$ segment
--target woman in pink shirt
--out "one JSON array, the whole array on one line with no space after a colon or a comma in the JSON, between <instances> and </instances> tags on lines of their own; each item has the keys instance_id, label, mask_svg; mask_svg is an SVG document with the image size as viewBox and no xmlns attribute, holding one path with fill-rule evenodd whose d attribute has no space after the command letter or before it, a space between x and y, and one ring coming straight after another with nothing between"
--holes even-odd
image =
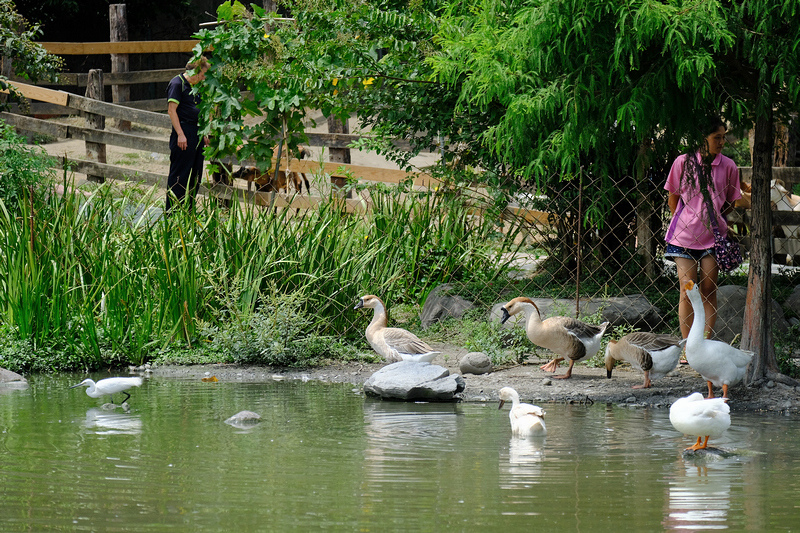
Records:
<instances>
[{"instance_id":1,"label":"woman in pink shirt","mask_svg":"<svg viewBox=\"0 0 800 533\"><path fill-rule=\"evenodd\" d=\"M718 266L713 251L714 239L708 205L711 201L720 232L724 236L728 230L726 216L732 208L735 200L741 197L738 168L731 159L721 154L726 138L727 127L719 118L714 117L705 131L702 145L692 153L679 156L673 163L664 188L669 192L668 204L672 217L666 236L667 245L664 257L676 263L680 290L679 315L682 337L687 337L693 318L693 310L684 290L685 283L690 280L698 284L703 298L706 318L705 331L707 337L711 336L716 319Z\"/></svg>"}]
</instances>

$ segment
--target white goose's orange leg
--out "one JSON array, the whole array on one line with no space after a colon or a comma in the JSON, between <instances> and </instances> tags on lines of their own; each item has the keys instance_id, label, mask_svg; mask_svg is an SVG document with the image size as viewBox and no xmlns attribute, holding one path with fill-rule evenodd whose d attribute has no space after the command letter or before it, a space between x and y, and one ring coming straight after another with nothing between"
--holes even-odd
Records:
<instances>
[{"instance_id":1,"label":"white goose's orange leg","mask_svg":"<svg viewBox=\"0 0 800 533\"><path fill-rule=\"evenodd\" d=\"M713 399L715 396L713 390L713 386L711 381L707 381L708 390L708 394L707 399Z\"/></svg>"},{"instance_id":2,"label":"white goose's orange leg","mask_svg":"<svg viewBox=\"0 0 800 533\"><path fill-rule=\"evenodd\" d=\"M723 384L722 389L723 387L723 398L728 398L728 386L727 384Z\"/></svg>"},{"instance_id":3,"label":"white goose's orange leg","mask_svg":"<svg viewBox=\"0 0 800 533\"><path fill-rule=\"evenodd\" d=\"M701 449L706 449L708 444L709 436L705 436L705 440L701 445L701 441L704 439L702 437L698 436L698 440L697 440L696 444L688 448L685 449L688 450L686 451L691 450L695 451Z\"/></svg>"}]
</instances>

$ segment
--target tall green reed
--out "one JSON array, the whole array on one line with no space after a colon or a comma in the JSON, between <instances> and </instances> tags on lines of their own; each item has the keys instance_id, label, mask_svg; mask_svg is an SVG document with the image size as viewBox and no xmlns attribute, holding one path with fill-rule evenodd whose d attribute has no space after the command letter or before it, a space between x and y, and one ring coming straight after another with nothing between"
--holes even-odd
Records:
<instances>
[{"instance_id":1,"label":"tall green reed","mask_svg":"<svg viewBox=\"0 0 800 533\"><path fill-rule=\"evenodd\" d=\"M482 218L471 215L475 206L457 195L440 193L403 194L381 187L369 190L372 209L365 215L346 214L335 200L322 203L317 210L296 213L292 210L272 211L235 203L229 209L210 204L188 212L177 210L168 217L149 217L155 201L152 192L136 199L114 192L111 186L99 188L91 194L33 195L15 205L0 204L0 241L5 251L0 257L0 320L20 337L74 354L84 367L148 361L158 349L175 344L192 348L205 341L199 324L212 324L219 332L262 309L299 301L308 334L360 338L364 315L351 312L357 296L370 291L392 302L421 303L428 291L441 282L490 281L502 270L497 254L513 246L513 234L501 234Z\"/></svg>"}]
</instances>

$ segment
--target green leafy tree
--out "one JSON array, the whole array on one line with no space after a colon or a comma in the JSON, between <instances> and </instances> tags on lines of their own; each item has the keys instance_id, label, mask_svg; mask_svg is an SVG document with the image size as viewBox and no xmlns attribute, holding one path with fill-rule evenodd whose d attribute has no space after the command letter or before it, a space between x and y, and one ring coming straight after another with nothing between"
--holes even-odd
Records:
<instances>
[{"instance_id":1,"label":"green leafy tree","mask_svg":"<svg viewBox=\"0 0 800 533\"><path fill-rule=\"evenodd\" d=\"M323 1L298 0L284 3L284 9L291 10L292 20L281 19L255 5L246 8L239 2L225 2L218 10L219 26L199 32L200 44L196 52L213 47L213 65L204 84L204 105L211 117L207 129L213 138L209 156L216 157L238 152L240 156L265 161L283 136L292 148L304 140L303 125L306 109L320 109L326 117L344 118L354 113L371 129L371 137L359 145L386 155L406 168L410 159L422 150L440 147L440 139L448 139L452 145L462 142L462 152L489 169L489 151L478 157L474 154L483 149L477 141L480 126L492 112L481 111L477 118L464 111L454 112L458 93L433 78L433 73L426 60L439 49L433 39L438 29L437 14L442 8L440 2L371 2L336 0ZM408 139L412 149L397 149L390 140L398 138Z\"/></svg>"},{"instance_id":2,"label":"green leafy tree","mask_svg":"<svg viewBox=\"0 0 800 533\"><path fill-rule=\"evenodd\" d=\"M781 374L775 352L772 330L771 265L771 223L770 190L775 120L784 121L800 107L800 56L797 52L800 47L800 4L793 0L772 1L764 0L736 1L729 12L728 23L736 37L736 44L720 56L720 88L729 95L734 116L744 121L753 121L754 137L752 189L752 241L748 287L748 304L745 311L742 346L755 352L756 356L748 371L747 381L756 384L771 378L794 386L798 383Z\"/></svg>"},{"instance_id":3,"label":"green leafy tree","mask_svg":"<svg viewBox=\"0 0 800 533\"><path fill-rule=\"evenodd\" d=\"M42 34L39 24L30 23L18 13L13 0L0 0L0 53L5 61L11 61L11 72L18 76L35 81L42 79L53 79L62 65L61 59L57 56L50 54L42 47L33 41Z\"/></svg>"},{"instance_id":4,"label":"green leafy tree","mask_svg":"<svg viewBox=\"0 0 800 533\"><path fill-rule=\"evenodd\" d=\"M0 70L0 90L10 90L12 96L19 96L7 82L10 74L34 81L45 79L54 79L62 64L62 60L57 56L50 54L33 40L41 34L40 25L28 23L17 11L13 0L0 0L0 60L2 60L2 70ZM0 108L5 103L0 99Z\"/></svg>"}]
</instances>

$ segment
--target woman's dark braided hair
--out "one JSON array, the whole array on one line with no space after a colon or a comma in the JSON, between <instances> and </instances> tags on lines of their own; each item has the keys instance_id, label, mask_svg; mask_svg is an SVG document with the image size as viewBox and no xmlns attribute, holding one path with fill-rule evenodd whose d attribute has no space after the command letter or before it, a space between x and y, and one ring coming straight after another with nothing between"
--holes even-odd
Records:
<instances>
[{"instance_id":1,"label":"woman's dark braided hair","mask_svg":"<svg viewBox=\"0 0 800 533\"><path fill-rule=\"evenodd\" d=\"M713 180L711 178L712 163L715 157L705 153L705 148L706 137L714 133L721 127L727 129L725 122L718 116L710 116L703 131L702 138L691 143L684 162L681 177L682 184L690 188L697 188L704 197L705 201L711 202L709 189L714 190ZM696 155L698 151L702 154L699 162Z\"/></svg>"}]
</instances>

